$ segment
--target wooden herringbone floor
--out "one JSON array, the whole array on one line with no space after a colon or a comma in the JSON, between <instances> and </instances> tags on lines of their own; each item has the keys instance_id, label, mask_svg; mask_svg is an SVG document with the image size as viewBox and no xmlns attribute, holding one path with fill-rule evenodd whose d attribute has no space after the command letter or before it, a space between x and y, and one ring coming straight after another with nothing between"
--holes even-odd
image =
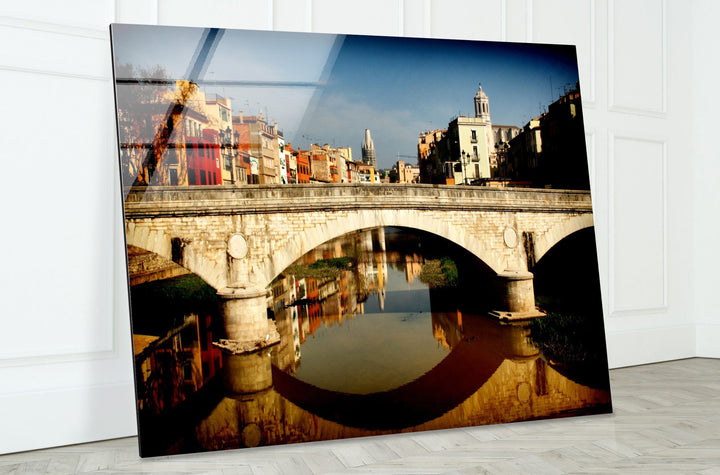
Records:
<instances>
[{"instance_id":1,"label":"wooden herringbone floor","mask_svg":"<svg viewBox=\"0 0 720 475\"><path fill-rule=\"evenodd\" d=\"M610 371L615 414L561 419L389 436L146 459L139 459L136 437L0 456L0 473L169 473L254 474L384 473L392 474L489 473L674 473L720 474L720 360L697 358Z\"/></svg>"}]
</instances>

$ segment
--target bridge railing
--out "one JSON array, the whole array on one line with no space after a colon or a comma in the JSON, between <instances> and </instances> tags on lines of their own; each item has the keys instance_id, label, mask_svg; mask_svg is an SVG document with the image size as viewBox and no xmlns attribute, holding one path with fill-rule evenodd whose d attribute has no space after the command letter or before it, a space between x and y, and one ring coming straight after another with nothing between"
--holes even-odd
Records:
<instances>
[{"instance_id":1,"label":"bridge railing","mask_svg":"<svg viewBox=\"0 0 720 475\"><path fill-rule=\"evenodd\" d=\"M125 189L125 218L268 213L361 209L475 210L530 212L561 212L592 213L590 191L512 188L473 187L415 184L301 184L295 185L199 186L138 187Z\"/></svg>"}]
</instances>

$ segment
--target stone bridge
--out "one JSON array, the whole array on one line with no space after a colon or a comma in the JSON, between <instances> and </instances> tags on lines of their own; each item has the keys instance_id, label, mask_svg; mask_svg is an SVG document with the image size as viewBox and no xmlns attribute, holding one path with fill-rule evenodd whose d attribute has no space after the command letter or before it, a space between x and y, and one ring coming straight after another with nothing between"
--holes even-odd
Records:
<instances>
[{"instance_id":1,"label":"stone bridge","mask_svg":"<svg viewBox=\"0 0 720 475\"><path fill-rule=\"evenodd\" d=\"M591 197L588 191L417 185L306 184L302 185L254 185L240 188L220 186L168 187L145 187L126 190L125 213L127 244L156 253L181 265L201 277L224 298L226 314L265 312L265 289L272 280L295 260L324 242L352 231L388 226L406 227L429 232L447 239L471 252L497 273L505 288L501 313L510 317L529 317L535 313L531 268L547 251L564 238L581 229L593 226ZM234 324L226 318L226 331L240 341L251 341L267 335L267 325L258 318L255 326L239 320Z\"/></svg>"}]
</instances>

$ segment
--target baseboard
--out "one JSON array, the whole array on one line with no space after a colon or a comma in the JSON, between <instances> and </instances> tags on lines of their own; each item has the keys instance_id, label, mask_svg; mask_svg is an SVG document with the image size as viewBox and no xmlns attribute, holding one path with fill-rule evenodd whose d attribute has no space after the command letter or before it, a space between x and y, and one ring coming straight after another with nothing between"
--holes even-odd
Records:
<instances>
[{"instance_id":1,"label":"baseboard","mask_svg":"<svg viewBox=\"0 0 720 475\"><path fill-rule=\"evenodd\" d=\"M609 368L615 368L667 361L693 357L697 356L696 351L696 329L693 325L646 329L607 333Z\"/></svg>"},{"instance_id":2,"label":"baseboard","mask_svg":"<svg viewBox=\"0 0 720 475\"><path fill-rule=\"evenodd\" d=\"M47 392L7 394L0 397L0 418L3 428L0 432L0 453L9 453L137 435L136 415L133 383L124 384L77 388Z\"/></svg>"},{"instance_id":3,"label":"baseboard","mask_svg":"<svg viewBox=\"0 0 720 475\"><path fill-rule=\"evenodd\" d=\"M696 355L699 357L714 358L720 358L720 324L698 324L696 327Z\"/></svg>"}]
</instances>

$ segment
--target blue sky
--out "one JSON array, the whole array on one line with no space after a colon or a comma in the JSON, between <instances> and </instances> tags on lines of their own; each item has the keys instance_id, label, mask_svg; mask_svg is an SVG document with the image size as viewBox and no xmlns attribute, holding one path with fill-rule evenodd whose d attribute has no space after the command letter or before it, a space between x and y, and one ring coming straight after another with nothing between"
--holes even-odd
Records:
<instances>
[{"instance_id":1,"label":"blue sky","mask_svg":"<svg viewBox=\"0 0 720 475\"><path fill-rule=\"evenodd\" d=\"M563 90L579 81L574 47L548 45L408 38L355 36L234 30L222 30L219 41L200 78L203 90L210 95L216 93L231 98L234 114L241 110L247 115L263 114L278 123L285 136L296 147L307 148L310 142L352 147L354 158L359 159L365 128L371 129L379 166L386 169L401 155L416 156L417 136L421 131L442 128L456 115L473 115L473 98L480 83L489 97L492 124L523 126L560 95ZM172 79L186 77L204 30L192 28L115 25L113 31L113 48L116 64L130 63L137 67L163 66Z\"/></svg>"}]
</instances>

